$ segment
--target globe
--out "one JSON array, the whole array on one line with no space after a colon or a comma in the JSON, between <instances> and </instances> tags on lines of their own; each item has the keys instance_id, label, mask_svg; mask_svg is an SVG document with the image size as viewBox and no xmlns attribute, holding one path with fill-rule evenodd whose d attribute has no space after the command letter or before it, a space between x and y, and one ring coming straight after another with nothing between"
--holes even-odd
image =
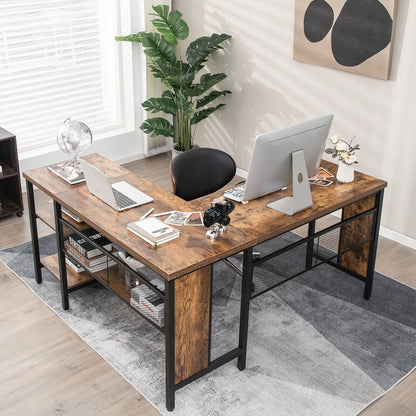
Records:
<instances>
[{"instance_id":1,"label":"globe","mask_svg":"<svg viewBox=\"0 0 416 416\"><path fill-rule=\"evenodd\" d=\"M61 150L66 153L71 155L73 159L68 162L68 165L72 165L73 169L79 169L79 164L78 157L83 154L92 142L92 134L90 129L85 123L67 118L60 127L57 134L57 142Z\"/></svg>"}]
</instances>

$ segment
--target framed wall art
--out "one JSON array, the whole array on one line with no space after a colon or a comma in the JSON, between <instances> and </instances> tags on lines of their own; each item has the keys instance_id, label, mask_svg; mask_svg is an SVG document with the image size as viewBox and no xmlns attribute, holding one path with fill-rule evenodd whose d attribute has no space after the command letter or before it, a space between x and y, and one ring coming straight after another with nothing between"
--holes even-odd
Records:
<instances>
[{"instance_id":1,"label":"framed wall art","mask_svg":"<svg viewBox=\"0 0 416 416\"><path fill-rule=\"evenodd\" d=\"M295 15L293 56L296 60L378 78L383 79L389 79L390 75L394 28L395 24L397 0L295 0Z\"/></svg>"}]
</instances>

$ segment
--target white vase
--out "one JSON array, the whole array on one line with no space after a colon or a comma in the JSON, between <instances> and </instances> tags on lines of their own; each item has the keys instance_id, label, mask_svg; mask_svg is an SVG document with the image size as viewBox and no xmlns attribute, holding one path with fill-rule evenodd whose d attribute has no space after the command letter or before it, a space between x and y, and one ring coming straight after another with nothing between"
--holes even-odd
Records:
<instances>
[{"instance_id":1,"label":"white vase","mask_svg":"<svg viewBox=\"0 0 416 416\"><path fill-rule=\"evenodd\" d=\"M345 183L349 183L353 181L354 179L354 164L347 164L343 162L339 162L339 164L336 177L339 182Z\"/></svg>"}]
</instances>

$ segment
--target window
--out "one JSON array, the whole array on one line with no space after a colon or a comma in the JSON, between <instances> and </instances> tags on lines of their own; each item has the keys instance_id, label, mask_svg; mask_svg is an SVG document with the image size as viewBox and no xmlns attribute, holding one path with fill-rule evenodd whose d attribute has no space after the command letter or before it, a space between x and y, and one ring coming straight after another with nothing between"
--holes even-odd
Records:
<instances>
[{"instance_id":1,"label":"window","mask_svg":"<svg viewBox=\"0 0 416 416\"><path fill-rule=\"evenodd\" d=\"M56 131L66 118L71 117L87 124L95 134L118 129L125 125L123 83L120 44L114 40L114 36L122 32L129 33L130 27L121 27L119 23L130 19L120 18L124 1L116 0L0 0L0 125L18 136L19 151L28 150L56 143ZM124 61L123 66L130 64Z\"/></svg>"}]
</instances>

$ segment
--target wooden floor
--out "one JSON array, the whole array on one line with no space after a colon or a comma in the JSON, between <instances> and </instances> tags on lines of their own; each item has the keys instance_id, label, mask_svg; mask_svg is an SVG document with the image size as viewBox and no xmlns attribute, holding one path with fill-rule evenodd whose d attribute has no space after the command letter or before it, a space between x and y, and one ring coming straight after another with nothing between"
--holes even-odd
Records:
<instances>
[{"instance_id":1,"label":"wooden floor","mask_svg":"<svg viewBox=\"0 0 416 416\"><path fill-rule=\"evenodd\" d=\"M133 387L83 341L0 262L0 415L14 416L67 415L121 415L125 416L134 415L146 416L161 415ZM416 289L416 252L389 240L380 237L376 270ZM385 395L360 414L362 416L416 416L416 370ZM164 155L127 164L127 168L166 189L171 189L168 171L169 157ZM30 240L28 215L26 210L22 218L12 216L0 220L0 249L13 246ZM37 206L51 204L49 200L36 192ZM52 231L38 222L40 235L46 235Z\"/></svg>"}]
</instances>

